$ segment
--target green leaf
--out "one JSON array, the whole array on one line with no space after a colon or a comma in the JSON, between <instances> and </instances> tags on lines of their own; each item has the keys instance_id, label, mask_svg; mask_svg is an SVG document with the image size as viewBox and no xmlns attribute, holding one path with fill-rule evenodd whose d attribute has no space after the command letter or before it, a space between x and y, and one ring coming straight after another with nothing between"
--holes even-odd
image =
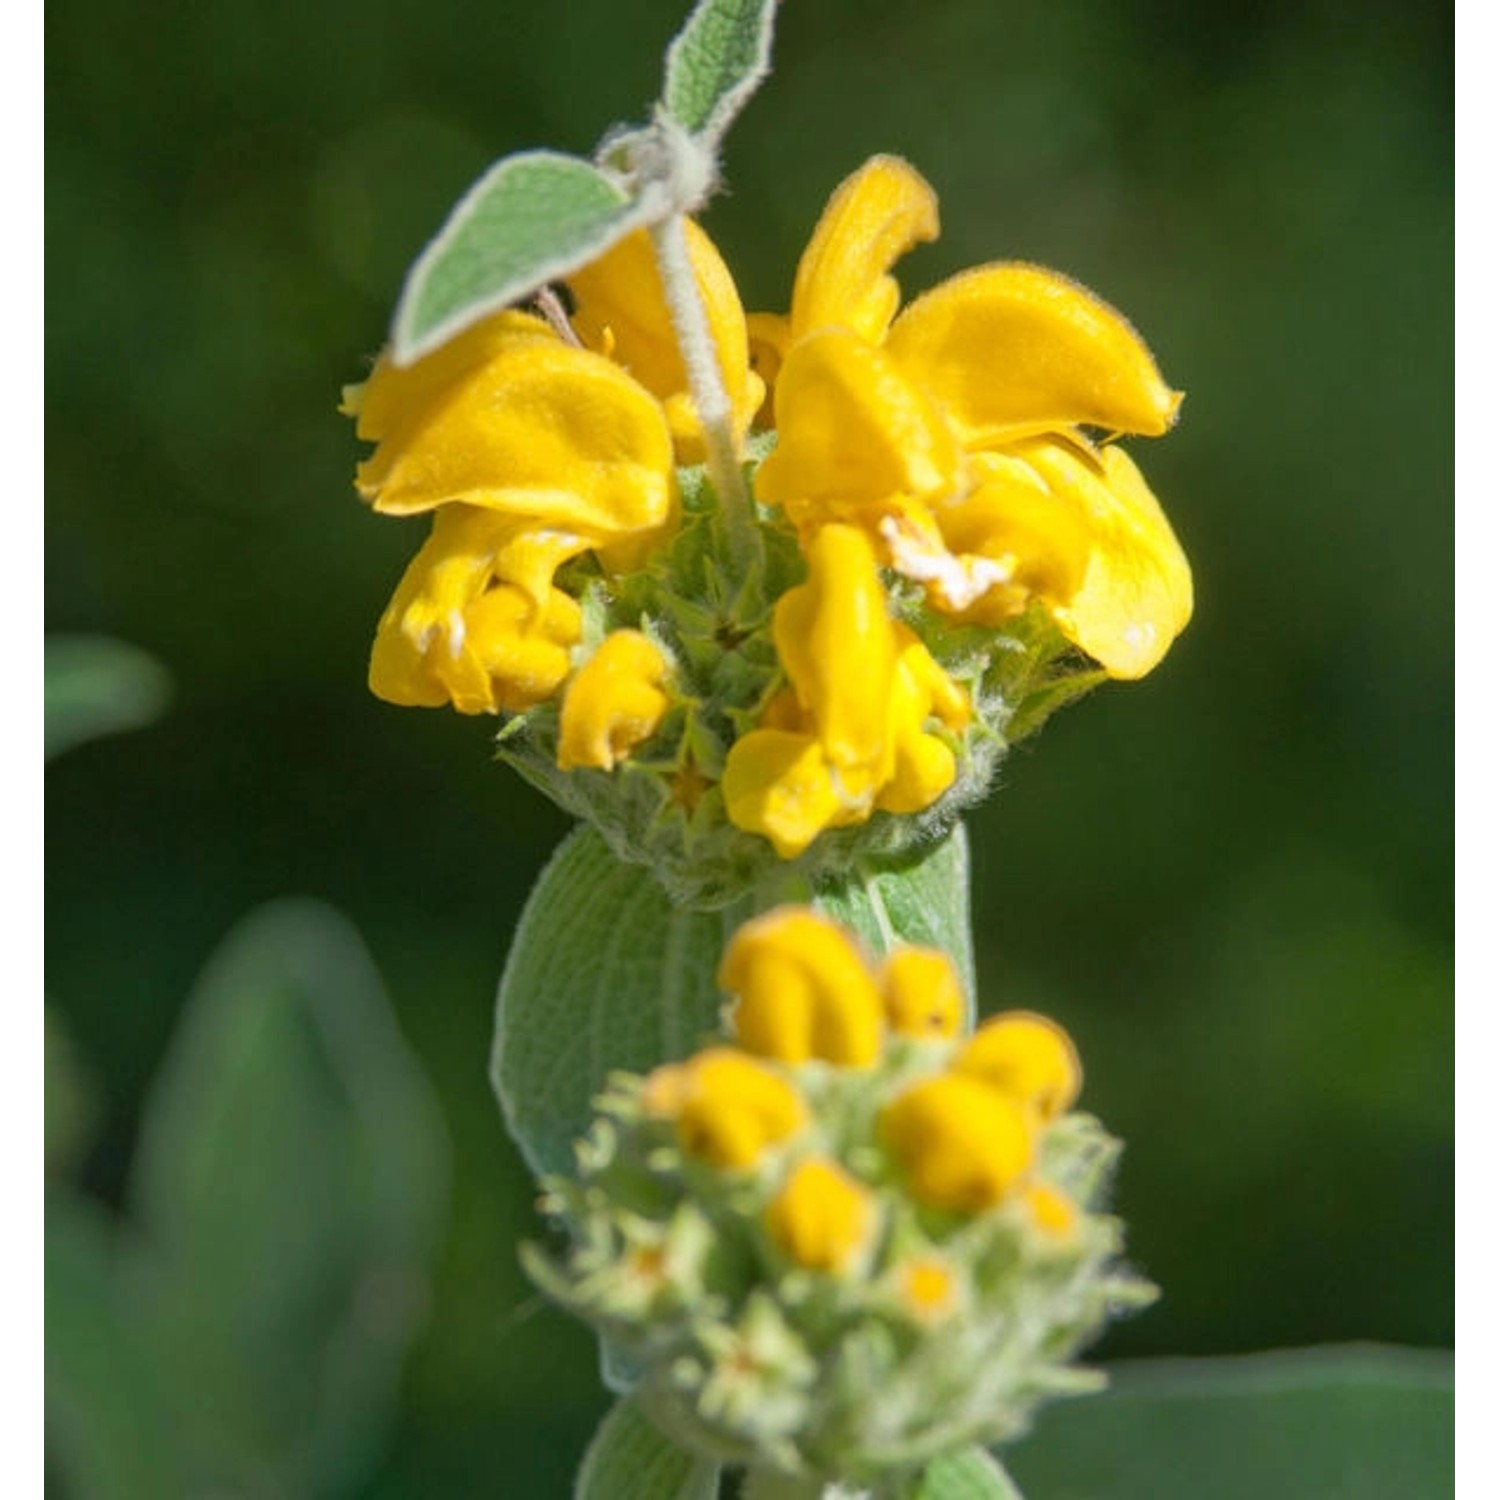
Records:
<instances>
[{"instance_id":1,"label":"green leaf","mask_svg":"<svg viewBox=\"0 0 1500 1500\"><path fill-rule=\"evenodd\" d=\"M496 163L469 189L408 273L394 318L392 355L398 366L411 363L492 312L524 299L602 254L651 215L655 200L631 198L615 180L586 160L557 152L541 150L509 156Z\"/></svg>"},{"instance_id":2,"label":"green leaf","mask_svg":"<svg viewBox=\"0 0 1500 1500\"><path fill-rule=\"evenodd\" d=\"M941 948L957 962L970 1005L966 1024L972 1024L975 998L975 976L970 918L968 842L964 825L959 822L945 839L896 865L859 864L846 878L821 884L814 898L815 907L855 930L876 953L885 954L901 942Z\"/></svg>"},{"instance_id":3,"label":"green leaf","mask_svg":"<svg viewBox=\"0 0 1500 1500\"><path fill-rule=\"evenodd\" d=\"M928 1466L914 1486L903 1492L902 1500L1021 1500L1021 1494L995 1459L982 1448L972 1447L936 1460Z\"/></svg>"},{"instance_id":4,"label":"green leaf","mask_svg":"<svg viewBox=\"0 0 1500 1500\"><path fill-rule=\"evenodd\" d=\"M105 1214L80 1197L60 1189L47 1197L45 1235L45 1394L48 1452L67 1480L67 1492L94 1500L155 1500L184 1493L157 1371L139 1334L127 1319L117 1285L117 1235Z\"/></svg>"},{"instance_id":5,"label":"green leaf","mask_svg":"<svg viewBox=\"0 0 1500 1500\"><path fill-rule=\"evenodd\" d=\"M712 149L768 73L776 0L701 0L668 50L662 103L668 114Z\"/></svg>"},{"instance_id":6,"label":"green leaf","mask_svg":"<svg viewBox=\"0 0 1500 1500\"><path fill-rule=\"evenodd\" d=\"M593 1114L592 1102L612 1070L648 1071L660 1063L688 1056L717 1026L720 1001L714 977L726 937L726 914L675 908L649 872L617 860L594 828L584 825L566 840L537 881L521 918L500 984L491 1077L510 1130L532 1170L539 1174L571 1172L574 1142L585 1133Z\"/></svg>"},{"instance_id":7,"label":"green leaf","mask_svg":"<svg viewBox=\"0 0 1500 1500\"><path fill-rule=\"evenodd\" d=\"M322 1494L344 1486L365 1467L385 1433L407 1344L426 1314L426 1264L444 1219L446 1146L433 1098L395 1023L375 970L356 933L336 912L311 901L284 901L247 917L211 960L188 1004L148 1100L130 1195L152 1253L137 1262L135 1294L152 1340L153 1356L177 1396L176 1422L202 1493Z\"/></svg>"},{"instance_id":8,"label":"green leaf","mask_svg":"<svg viewBox=\"0 0 1500 1500\"><path fill-rule=\"evenodd\" d=\"M98 737L142 727L158 717L171 696L170 676L152 657L137 648L109 638L80 635L48 637L45 646L45 750L48 758Z\"/></svg>"},{"instance_id":9,"label":"green leaf","mask_svg":"<svg viewBox=\"0 0 1500 1500\"><path fill-rule=\"evenodd\" d=\"M1112 1366L1110 1391L1087 1400L1045 1408L1031 1437L1006 1451L1007 1463L1025 1492L1049 1500L1326 1500L1411 1500L1454 1493L1453 1358L1445 1353L1352 1346L1205 1359L1139 1361Z\"/></svg>"},{"instance_id":10,"label":"green leaf","mask_svg":"<svg viewBox=\"0 0 1500 1500\"><path fill-rule=\"evenodd\" d=\"M583 1460L574 1489L574 1500L713 1500L718 1493L719 1465L686 1452L665 1436L643 1414L632 1399L617 1401L598 1429Z\"/></svg>"}]
</instances>

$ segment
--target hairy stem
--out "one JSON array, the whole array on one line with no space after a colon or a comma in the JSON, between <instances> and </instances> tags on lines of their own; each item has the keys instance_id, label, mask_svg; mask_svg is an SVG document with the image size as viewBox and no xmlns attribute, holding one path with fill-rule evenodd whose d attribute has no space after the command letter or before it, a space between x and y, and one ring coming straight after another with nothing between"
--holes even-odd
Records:
<instances>
[{"instance_id":1,"label":"hairy stem","mask_svg":"<svg viewBox=\"0 0 1500 1500\"><path fill-rule=\"evenodd\" d=\"M673 214L649 228L673 325L706 445L709 474L725 515L728 532L736 553L748 562L759 549L759 538L745 484L733 427L732 412L702 297L691 267L683 215Z\"/></svg>"}]
</instances>

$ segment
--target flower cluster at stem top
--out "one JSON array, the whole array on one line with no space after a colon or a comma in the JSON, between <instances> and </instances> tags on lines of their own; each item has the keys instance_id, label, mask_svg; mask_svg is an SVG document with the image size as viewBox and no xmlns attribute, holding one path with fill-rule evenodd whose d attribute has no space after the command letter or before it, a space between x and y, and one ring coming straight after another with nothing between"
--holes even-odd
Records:
<instances>
[{"instance_id":1,"label":"flower cluster at stem top","mask_svg":"<svg viewBox=\"0 0 1500 1500\"><path fill-rule=\"evenodd\" d=\"M951 961L937 950L905 946L873 965L845 931L806 907L781 907L741 927L725 952L718 979L730 996L726 1039L644 1076L614 1075L590 1137L579 1147L577 1179L549 1179L546 1206L566 1227L567 1247L553 1257L532 1249L527 1265L545 1290L588 1320L630 1361L645 1410L682 1444L726 1462L834 1480L881 1483L968 1442L999 1442L1020 1432L1042 1396L1090 1385L1068 1361L1114 1309L1150 1298L1150 1289L1118 1268L1119 1226L1096 1206L1115 1145L1089 1117L1071 1113L1082 1077L1069 1037L1051 1021L1025 1012L1004 1013L962 1037L963 992Z\"/></svg>"},{"instance_id":2,"label":"flower cluster at stem top","mask_svg":"<svg viewBox=\"0 0 1500 1500\"><path fill-rule=\"evenodd\" d=\"M980 794L1004 738L1041 717L1067 673L1135 679L1156 665L1191 615L1191 574L1167 520L1116 435L1165 433L1180 404L1131 326L1112 308L1061 275L1028 264L994 263L954 276L904 307L890 268L907 249L937 234L936 196L912 166L884 155L870 160L834 192L802 256L786 314L746 314L718 250L695 223L686 223L688 253L754 500L748 527L729 525L702 469L707 448L648 232L639 231L566 280L572 312L501 311L404 369L385 356L345 403L375 451L358 469L359 492L385 515L432 513L432 528L379 623L369 674L373 691L393 702L520 717L533 777L567 805L596 818L618 851L645 859L654 822L677 817L687 844L725 828L795 860L830 830L954 811ZM658 777L657 795L635 801L637 827L611 826L610 794L589 781L636 767Z\"/></svg>"}]
</instances>

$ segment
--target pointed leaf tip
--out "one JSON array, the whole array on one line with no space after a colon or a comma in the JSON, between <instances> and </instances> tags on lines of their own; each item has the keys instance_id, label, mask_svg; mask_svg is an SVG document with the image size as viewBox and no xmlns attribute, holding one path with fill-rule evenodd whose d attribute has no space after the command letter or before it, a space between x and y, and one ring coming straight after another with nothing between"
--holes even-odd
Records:
<instances>
[{"instance_id":1,"label":"pointed leaf tip","mask_svg":"<svg viewBox=\"0 0 1500 1500\"><path fill-rule=\"evenodd\" d=\"M668 50L662 102L668 114L712 150L768 73L776 0L701 0Z\"/></svg>"}]
</instances>

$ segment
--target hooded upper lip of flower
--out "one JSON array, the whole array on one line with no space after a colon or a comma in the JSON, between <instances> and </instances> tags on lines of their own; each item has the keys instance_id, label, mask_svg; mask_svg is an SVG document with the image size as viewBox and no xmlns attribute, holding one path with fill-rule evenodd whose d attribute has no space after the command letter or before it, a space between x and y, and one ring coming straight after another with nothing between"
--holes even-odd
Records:
<instances>
[{"instance_id":1,"label":"hooded upper lip of flower","mask_svg":"<svg viewBox=\"0 0 1500 1500\"><path fill-rule=\"evenodd\" d=\"M749 323L760 366L772 379L778 444L757 475L757 498L782 507L804 536L832 520L861 525L880 544L883 561L926 587L931 605L949 615L996 625L1038 597L1066 635L1117 677L1139 677L1155 665L1192 613L1191 575L1175 536L1137 469L1119 447L1092 442L1083 428L1155 437L1170 428L1182 398L1165 385L1147 348L1122 315L1062 275L1024 263L991 263L951 277L898 314L899 290L888 269L908 248L937 236L937 203L931 187L904 160L877 155L835 191L799 264L789 315L754 315Z\"/></svg>"}]
</instances>

